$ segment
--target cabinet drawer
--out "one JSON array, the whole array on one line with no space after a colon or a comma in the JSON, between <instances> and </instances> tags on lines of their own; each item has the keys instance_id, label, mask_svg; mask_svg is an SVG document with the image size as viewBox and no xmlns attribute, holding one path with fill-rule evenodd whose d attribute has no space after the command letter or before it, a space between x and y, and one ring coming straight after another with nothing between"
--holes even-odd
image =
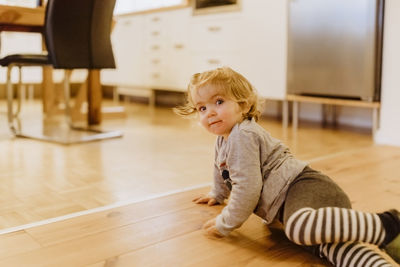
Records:
<instances>
[{"instance_id":1,"label":"cabinet drawer","mask_svg":"<svg viewBox=\"0 0 400 267\"><path fill-rule=\"evenodd\" d=\"M197 53L193 58L192 67L194 72L201 72L214 69L220 67L224 66L228 66L234 69L238 69L240 66L241 59L239 54L237 53L228 52L224 51L225 52L213 52Z\"/></svg>"},{"instance_id":2,"label":"cabinet drawer","mask_svg":"<svg viewBox=\"0 0 400 267\"><path fill-rule=\"evenodd\" d=\"M198 51L211 51L215 50L228 51L237 51L241 49L243 41L242 38L242 34L240 34L240 21L237 19L231 19L229 20L213 20L201 22L199 21L192 25L192 31L190 37L190 46L193 50Z\"/></svg>"}]
</instances>

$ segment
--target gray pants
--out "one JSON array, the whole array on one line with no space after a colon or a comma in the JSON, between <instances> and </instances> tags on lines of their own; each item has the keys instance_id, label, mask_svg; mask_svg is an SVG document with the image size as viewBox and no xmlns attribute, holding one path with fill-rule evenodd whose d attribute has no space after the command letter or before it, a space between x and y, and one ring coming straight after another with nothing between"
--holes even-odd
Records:
<instances>
[{"instance_id":1,"label":"gray pants","mask_svg":"<svg viewBox=\"0 0 400 267\"><path fill-rule=\"evenodd\" d=\"M351 203L345 192L329 177L307 166L300 175L293 181L288 190L282 212L282 223L285 225L289 217L296 211L305 207L310 207L316 209L326 207L330 207L351 208Z\"/></svg>"},{"instance_id":2,"label":"gray pants","mask_svg":"<svg viewBox=\"0 0 400 267\"><path fill-rule=\"evenodd\" d=\"M316 209L326 207L351 208L351 202L346 194L332 179L318 171L314 170L307 166L293 182L289 187L285 201L280 212L280 219L284 226L285 226L290 216L298 210L307 207ZM314 254L320 256L318 246L302 246Z\"/></svg>"}]
</instances>

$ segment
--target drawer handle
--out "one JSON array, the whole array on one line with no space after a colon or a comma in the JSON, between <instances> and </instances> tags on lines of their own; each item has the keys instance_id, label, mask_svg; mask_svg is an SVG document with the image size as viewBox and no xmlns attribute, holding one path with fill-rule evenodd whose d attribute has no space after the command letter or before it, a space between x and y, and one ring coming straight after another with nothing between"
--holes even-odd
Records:
<instances>
[{"instance_id":1,"label":"drawer handle","mask_svg":"<svg viewBox=\"0 0 400 267\"><path fill-rule=\"evenodd\" d=\"M208 29L210 32L219 32L221 29L221 27L217 26L209 26Z\"/></svg>"},{"instance_id":2,"label":"drawer handle","mask_svg":"<svg viewBox=\"0 0 400 267\"><path fill-rule=\"evenodd\" d=\"M210 64L214 64L212 65L219 64L220 64L220 61L217 59L209 59L208 62Z\"/></svg>"},{"instance_id":3,"label":"drawer handle","mask_svg":"<svg viewBox=\"0 0 400 267\"><path fill-rule=\"evenodd\" d=\"M182 44L175 44L174 47L176 49L183 49L184 47L184 45Z\"/></svg>"},{"instance_id":4,"label":"drawer handle","mask_svg":"<svg viewBox=\"0 0 400 267\"><path fill-rule=\"evenodd\" d=\"M154 36L157 36L161 33L158 31L153 31L151 34Z\"/></svg>"},{"instance_id":5,"label":"drawer handle","mask_svg":"<svg viewBox=\"0 0 400 267\"><path fill-rule=\"evenodd\" d=\"M151 21L156 22L160 20L160 18L158 17L153 17L151 20Z\"/></svg>"},{"instance_id":6,"label":"drawer handle","mask_svg":"<svg viewBox=\"0 0 400 267\"><path fill-rule=\"evenodd\" d=\"M152 62L153 64L157 64L161 62L160 61L159 59L153 59Z\"/></svg>"},{"instance_id":7,"label":"drawer handle","mask_svg":"<svg viewBox=\"0 0 400 267\"><path fill-rule=\"evenodd\" d=\"M159 50L160 48L160 46L158 45L154 45L150 48L153 50Z\"/></svg>"},{"instance_id":8,"label":"drawer handle","mask_svg":"<svg viewBox=\"0 0 400 267\"><path fill-rule=\"evenodd\" d=\"M160 79L160 74L158 73L152 73L152 78L158 79L159 77Z\"/></svg>"}]
</instances>

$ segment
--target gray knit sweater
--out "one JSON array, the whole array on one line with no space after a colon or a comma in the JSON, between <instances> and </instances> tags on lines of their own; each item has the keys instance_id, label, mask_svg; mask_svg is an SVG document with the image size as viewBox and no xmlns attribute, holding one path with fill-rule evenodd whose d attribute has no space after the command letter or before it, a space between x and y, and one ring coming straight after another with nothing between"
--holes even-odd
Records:
<instances>
[{"instance_id":1,"label":"gray knit sweater","mask_svg":"<svg viewBox=\"0 0 400 267\"><path fill-rule=\"evenodd\" d=\"M209 195L221 203L231 195L228 203L216 220L216 227L221 234L227 235L233 230L241 226L253 212L268 223L272 222L283 202L290 183L304 169L307 164L294 158L287 147L280 141L274 138L253 120L246 120L234 126L227 140L220 135L217 139L215 147L215 162L213 187ZM226 184L231 184L231 191Z\"/></svg>"}]
</instances>

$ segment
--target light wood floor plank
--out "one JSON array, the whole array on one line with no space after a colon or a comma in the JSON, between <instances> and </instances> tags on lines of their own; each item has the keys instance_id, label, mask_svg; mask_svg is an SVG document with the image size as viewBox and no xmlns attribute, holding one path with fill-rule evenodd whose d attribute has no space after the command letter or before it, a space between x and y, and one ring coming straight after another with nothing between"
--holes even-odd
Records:
<instances>
[{"instance_id":1,"label":"light wood floor plank","mask_svg":"<svg viewBox=\"0 0 400 267\"><path fill-rule=\"evenodd\" d=\"M363 148L357 149L343 153L335 157L328 158L311 164L314 168L322 171L334 179L349 195L354 207L361 210L372 211L381 211L385 209L394 208L400 209L400 174L397 170L400 165L400 148L387 146L373 146L368 148Z\"/></svg>"},{"instance_id":2,"label":"light wood floor plank","mask_svg":"<svg viewBox=\"0 0 400 267\"><path fill-rule=\"evenodd\" d=\"M205 221L217 215L222 207L208 207L204 205L196 205L191 202L193 195L208 191L207 187L133 204L109 211L84 216L25 230L34 239L43 245L11 256L0 257L0 266L32 266L36 264L43 266L191 266L327 266L324 262L312 256L287 240L283 234L274 228L269 228L262 224L260 219L254 215L238 230L229 237L219 240L211 240L204 237L200 228ZM356 209L381 210L398 205L400 188L399 177L394 168L400 164L400 148L374 146L367 149L354 150L334 157L315 162L313 166L335 176L334 179L343 185L352 200L354 194L361 191L355 198L361 198L353 204ZM365 160L361 159L365 154Z\"/></svg>"},{"instance_id":3,"label":"light wood floor plank","mask_svg":"<svg viewBox=\"0 0 400 267\"><path fill-rule=\"evenodd\" d=\"M156 216L143 221L116 227L102 232L47 246L11 257L0 259L0 266L81 266L99 261L98 260L110 258L175 237L199 230L202 224L209 218L216 216L220 210L220 207L211 208L204 206L195 206L193 203L191 208L181 210L161 216ZM83 233L85 228L82 228Z\"/></svg>"},{"instance_id":4,"label":"light wood floor plank","mask_svg":"<svg viewBox=\"0 0 400 267\"><path fill-rule=\"evenodd\" d=\"M29 251L35 250L40 248L40 244L36 242L33 238L24 231L18 231L16 232L10 233L2 235L0 239L0 258L4 258L16 255L19 255Z\"/></svg>"},{"instance_id":5,"label":"light wood floor plank","mask_svg":"<svg viewBox=\"0 0 400 267\"><path fill-rule=\"evenodd\" d=\"M314 266L324 266L319 259L313 257L285 239L281 232L272 233L266 226L261 223L259 218L255 216L251 216L249 220L238 230L228 237L220 240L211 240L204 237L200 231L195 232L181 236L140 249L130 253L109 259L91 266L92 267L108 266L107 265L119 267L136 266L302 266L305 262ZM151 257L151 255L157 255L157 257ZM286 265L281 265L283 261Z\"/></svg>"},{"instance_id":6,"label":"light wood floor plank","mask_svg":"<svg viewBox=\"0 0 400 267\"><path fill-rule=\"evenodd\" d=\"M48 246L96 234L117 228L147 220L153 218L157 218L164 215L193 207L191 200L195 194L208 193L208 188L201 188L181 193L132 204L109 210L81 216L75 218L32 228L24 230L29 234L42 246Z\"/></svg>"}]
</instances>

